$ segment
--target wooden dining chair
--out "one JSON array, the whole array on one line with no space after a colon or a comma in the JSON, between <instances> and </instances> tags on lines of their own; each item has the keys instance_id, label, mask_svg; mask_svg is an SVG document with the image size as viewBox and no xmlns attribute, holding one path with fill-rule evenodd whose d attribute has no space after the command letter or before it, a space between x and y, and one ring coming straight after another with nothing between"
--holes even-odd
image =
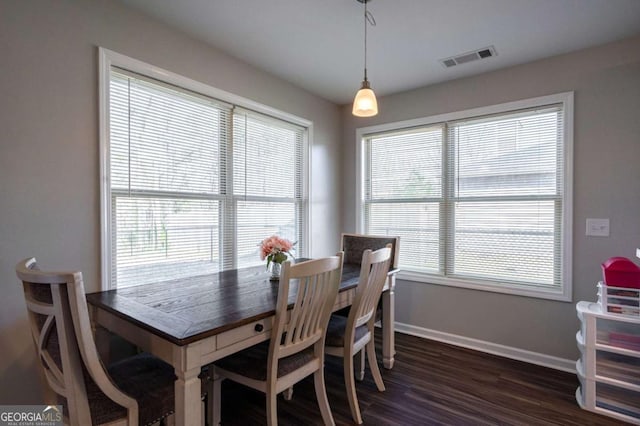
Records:
<instances>
[{"instance_id":1,"label":"wooden dining chair","mask_svg":"<svg viewBox=\"0 0 640 426\"><path fill-rule=\"evenodd\" d=\"M364 251L368 249L374 251L385 247L390 243L392 247L390 269L398 269L399 258L400 236L369 235L367 234L347 233L343 233L341 240L341 248L345 253L345 264L361 266ZM376 310L376 322L382 321L385 314L394 317L393 310L396 308L391 304L382 309L383 302L381 297ZM365 354L364 350L356 360L356 377L359 381L364 379L364 370ZM337 314L348 317L350 310L350 306L337 312Z\"/></svg>"},{"instance_id":2,"label":"wooden dining chair","mask_svg":"<svg viewBox=\"0 0 640 426\"><path fill-rule=\"evenodd\" d=\"M369 249L365 250L362 256L360 275L355 297L347 318L341 315L332 315L328 325L325 343L325 352L329 355L342 357L344 365L344 377L347 396L353 420L358 424L362 424L362 419L356 393L354 377L354 355L366 353L369 365L378 390L382 392L385 388L377 362L375 350L374 329L376 308L385 283L391 262L392 244L387 244L387 246L374 252Z\"/></svg>"},{"instance_id":3,"label":"wooden dining chair","mask_svg":"<svg viewBox=\"0 0 640 426\"><path fill-rule=\"evenodd\" d=\"M285 262L280 280L274 320L270 341L259 344L215 362L214 374L222 378L227 378L262 392L266 394L267 425L277 425L277 395L313 373L316 395L324 425L335 425L327 398L324 377L324 348L326 328L338 291L341 280L343 256L342 251L337 256L293 264L289 261ZM213 410L221 410L217 391ZM216 411L213 419L220 419L220 412ZM293 305L290 310L290 294L293 298Z\"/></svg>"},{"instance_id":4,"label":"wooden dining chair","mask_svg":"<svg viewBox=\"0 0 640 426\"><path fill-rule=\"evenodd\" d=\"M47 385L45 389L45 404L54 405L63 404L65 423L74 426L101 425L148 425L162 421L174 411L174 371L172 366L148 354L141 354L118 362L105 369L99 358L92 333L81 272L46 272L38 270L35 258L28 258L16 264L16 272L23 285L31 330L42 374Z\"/></svg>"},{"instance_id":5,"label":"wooden dining chair","mask_svg":"<svg viewBox=\"0 0 640 426\"><path fill-rule=\"evenodd\" d=\"M392 248L390 268L398 268L399 252L400 237L396 236L385 236L350 233L343 233L341 237L341 249L344 253L344 264L355 264L360 265L362 261L364 251L368 249L374 251L385 247L391 243Z\"/></svg>"}]
</instances>

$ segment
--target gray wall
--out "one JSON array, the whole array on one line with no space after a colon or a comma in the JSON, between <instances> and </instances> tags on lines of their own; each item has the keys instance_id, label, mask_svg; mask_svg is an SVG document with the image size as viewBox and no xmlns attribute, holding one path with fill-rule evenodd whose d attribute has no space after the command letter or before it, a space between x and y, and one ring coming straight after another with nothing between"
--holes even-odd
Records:
<instances>
[{"instance_id":1,"label":"gray wall","mask_svg":"<svg viewBox=\"0 0 640 426\"><path fill-rule=\"evenodd\" d=\"M213 49L114 1L35 1L1 0L0 5L0 187L0 379L0 403L41 403L33 346L29 332L22 292L13 269L16 261L28 256L36 256L44 267L83 270L88 291L99 290L100 260L97 46L101 46L312 121L314 125L312 180L312 255L319 256L337 251L341 226L340 191L340 109L334 105Z\"/></svg>"},{"instance_id":2,"label":"gray wall","mask_svg":"<svg viewBox=\"0 0 640 426\"><path fill-rule=\"evenodd\" d=\"M451 112L567 91L575 91L574 149L573 302L581 300L596 300L596 283L601 277L600 264L609 257L617 255L635 259L635 249L640 246L640 36L619 42L464 79L444 83L378 99L380 114L372 119L356 119L350 115L350 106L343 107L343 177L347 184L342 195L345 231L355 231L355 128ZM397 321L411 325L481 340L568 359L576 359L578 355L574 336L578 327L574 304L405 281L399 281L396 302ZM611 218L611 233L609 238L585 236L585 221L586 217Z\"/></svg>"},{"instance_id":3,"label":"gray wall","mask_svg":"<svg viewBox=\"0 0 640 426\"><path fill-rule=\"evenodd\" d=\"M352 119L349 105L342 110L296 87L238 61L111 0L36 1L2 0L0 4L0 283L0 403L37 403L41 400L22 294L12 268L22 257L35 256L47 267L83 270L88 291L98 290L100 264L97 45L113 50L278 109L312 120L315 126L312 172L312 235L315 257L337 250L339 231L354 231L354 152L356 127L414 118L575 89L574 258L574 300L595 300L595 283L600 277L599 263L611 255L633 256L640 243L640 118L640 37L610 45L380 99L381 114L370 120ZM574 336L578 325L573 304L400 281L397 293L397 315L400 322L566 358L577 358ZM589 238L584 236L585 217L610 217L611 238Z\"/></svg>"}]
</instances>

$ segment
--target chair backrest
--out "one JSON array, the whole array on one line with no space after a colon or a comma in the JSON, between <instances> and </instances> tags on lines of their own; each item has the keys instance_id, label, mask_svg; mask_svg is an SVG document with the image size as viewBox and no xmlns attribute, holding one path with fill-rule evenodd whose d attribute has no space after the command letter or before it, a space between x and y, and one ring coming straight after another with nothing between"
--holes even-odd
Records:
<instances>
[{"instance_id":1,"label":"chair backrest","mask_svg":"<svg viewBox=\"0 0 640 426\"><path fill-rule=\"evenodd\" d=\"M32 335L43 375L50 390L65 398L68 412L68 422L72 425L83 425L92 424L86 389L87 380L92 380L106 396L121 406L127 407L129 424L137 424L138 415L136 401L123 393L112 383L100 361L97 353L89 319L82 276L82 272L49 272L39 271L35 258L28 258L16 264L16 274L22 282ZM45 403L53 405L58 403L56 396L48 392Z\"/></svg>"},{"instance_id":2,"label":"chair backrest","mask_svg":"<svg viewBox=\"0 0 640 426\"><path fill-rule=\"evenodd\" d=\"M276 374L277 368L277 360L301 351L318 342L321 342L320 353L322 353L327 325L336 299L341 280L343 260L343 255L341 251L335 256L293 264L289 261L285 262L280 280L276 310L269 352L268 368L270 373ZM289 292L296 294L292 309L288 309Z\"/></svg>"},{"instance_id":3,"label":"chair backrest","mask_svg":"<svg viewBox=\"0 0 640 426\"><path fill-rule=\"evenodd\" d=\"M374 251L385 247L391 243L392 248L390 268L398 268L400 238L397 236L381 236L358 234L342 233L342 246L341 250L345 253L344 262L347 264L355 264L360 265L362 260L364 251L367 249Z\"/></svg>"},{"instance_id":4,"label":"chair backrest","mask_svg":"<svg viewBox=\"0 0 640 426\"><path fill-rule=\"evenodd\" d=\"M349 342L353 341L351 335L356 328L370 321L374 321L376 308L389 271L391 259L392 245L390 242L386 247L375 251L369 249L365 250L362 256L360 275L355 297L347 321L347 331L345 334L345 341Z\"/></svg>"}]
</instances>

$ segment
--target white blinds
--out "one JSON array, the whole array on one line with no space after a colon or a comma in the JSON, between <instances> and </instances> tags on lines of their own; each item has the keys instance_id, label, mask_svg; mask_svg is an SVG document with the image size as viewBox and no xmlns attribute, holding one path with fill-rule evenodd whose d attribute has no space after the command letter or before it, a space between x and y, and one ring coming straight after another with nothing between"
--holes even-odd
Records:
<instances>
[{"instance_id":1,"label":"white blinds","mask_svg":"<svg viewBox=\"0 0 640 426\"><path fill-rule=\"evenodd\" d=\"M458 279L484 280L547 288L561 287L561 267L564 160L562 106L555 105L546 107L446 123L436 127L407 129L400 133L369 135L365 138L365 232L373 234L401 235L400 265L403 269L427 272Z\"/></svg>"},{"instance_id":2,"label":"white blinds","mask_svg":"<svg viewBox=\"0 0 640 426\"><path fill-rule=\"evenodd\" d=\"M443 126L437 126L371 136L366 139L365 148L365 155L367 159L365 166L365 228L367 234L400 236L401 240L399 263L405 267L437 271L439 267L439 234L440 208L443 193L442 174Z\"/></svg>"},{"instance_id":3,"label":"white blinds","mask_svg":"<svg viewBox=\"0 0 640 426\"><path fill-rule=\"evenodd\" d=\"M221 269L260 263L258 245L265 236L278 234L304 245L303 236L306 202L302 189L306 129L250 112L235 112L231 105L125 71L113 68L110 75L109 142L110 155L109 170L111 210L111 286L127 286L213 272Z\"/></svg>"},{"instance_id":4,"label":"white blinds","mask_svg":"<svg viewBox=\"0 0 640 426\"><path fill-rule=\"evenodd\" d=\"M233 191L236 210L229 213L236 216L237 223L235 236L238 268L262 263L258 255L257 244L265 237L276 234L297 243L296 254L300 253L304 246L302 235L305 206L303 190L304 128L252 112L237 109L233 116Z\"/></svg>"},{"instance_id":5,"label":"white blinds","mask_svg":"<svg viewBox=\"0 0 640 426\"><path fill-rule=\"evenodd\" d=\"M454 243L447 246L448 274L522 283L540 286L559 286L561 278L560 258L563 174L562 110L555 106L463 122L453 123L449 132L451 155L448 180L454 184L449 208L453 223L448 236Z\"/></svg>"}]
</instances>

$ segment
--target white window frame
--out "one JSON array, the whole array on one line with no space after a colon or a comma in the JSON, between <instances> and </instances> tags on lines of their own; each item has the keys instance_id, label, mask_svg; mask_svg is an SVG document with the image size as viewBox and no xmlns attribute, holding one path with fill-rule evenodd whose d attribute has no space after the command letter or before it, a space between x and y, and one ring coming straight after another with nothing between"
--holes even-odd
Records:
<instances>
[{"instance_id":1,"label":"white window frame","mask_svg":"<svg viewBox=\"0 0 640 426\"><path fill-rule=\"evenodd\" d=\"M367 135L416 127L421 127L465 119L557 104L562 104L564 122L563 131L564 164L562 232L562 260L561 289L536 288L524 285L453 278L421 272L407 271L399 271L398 279L417 282L465 288L567 302L572 302L572 230L573 208L573 153L574 91L555 94L527 99L432 116L360 128L356 128L356 228L358 232L365 232L364 203L365 166L364 145Z\"/></svg>"},{"instance_id":2,"label":"white window frame","mask_svg":"<svg viewBox=\"0 0 640 426\"><path fill-rule=\"evenodd\" d=\"M99 46L98 50L99 66L99 140L100 162L100 208L101 230L101 291L115 288L111 279L112 249L111 239L112 207L110 187L110 76L112 67L116 67L148 77L240 107L306 128L305 137L306 153L305 151L302 176L303 197L306 201L303 209L304 221L302 232L305 243L298 256L306 257L311 246L311 216L310 212L311 198L311 155L313 139L313 123L309 120L293 115L191 79Z\"/></svg>"}]
</instances>

